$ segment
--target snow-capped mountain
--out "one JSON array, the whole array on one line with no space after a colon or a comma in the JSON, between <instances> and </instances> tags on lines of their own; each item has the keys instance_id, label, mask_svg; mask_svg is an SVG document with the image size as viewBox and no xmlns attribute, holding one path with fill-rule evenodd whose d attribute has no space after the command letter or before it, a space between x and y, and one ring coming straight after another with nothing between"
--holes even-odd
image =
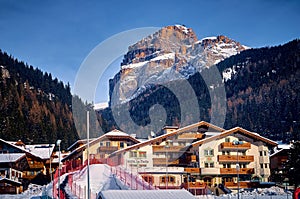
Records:
<instances>
[{"instance_id":1,"label":"snow-capped mountain","mask_svg":"<svg viewBox=\"0 0 300 199\"><path fill-rule=\"evenodd\" d=\"M111 105L119 104L134 98L147 88L153 84L162 84L174 80L182 78L187 78L206 67L209 67L220 62L226 58L236 54L248 48L225 36L208 37L198 40L192 29L181 25L166 26L152 35L145 38L128 48L128 52L124 57L120 70L110 82L110 101Z\"/></svg>"}]
</instances>

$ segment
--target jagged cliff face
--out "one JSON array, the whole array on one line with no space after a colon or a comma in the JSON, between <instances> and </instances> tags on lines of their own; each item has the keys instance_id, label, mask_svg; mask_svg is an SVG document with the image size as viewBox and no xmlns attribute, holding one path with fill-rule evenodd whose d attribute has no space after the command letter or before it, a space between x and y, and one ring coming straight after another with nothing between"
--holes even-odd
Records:
<instances>
[{"instance_id":1,"label":"jagged cliff face","mask_svg":"<svg viewBox=\"0 0 300 199\"><path fill-rule=\"evenodd\" d=\"M128 52L124 57L119 73L115 75L114 79L110 80L110 104L113 105L119 104L134 98L146 89L152 84L162 84L177 79L186 78L205 67L209 67L221 61L226 58L236 54L248 48L233 40L232 40L225 36L210 37L198 40L192 29L179 25L174 26L168 26L163 28L157 32L145 38L128 48Z\"/></svg>"}]
</instances>

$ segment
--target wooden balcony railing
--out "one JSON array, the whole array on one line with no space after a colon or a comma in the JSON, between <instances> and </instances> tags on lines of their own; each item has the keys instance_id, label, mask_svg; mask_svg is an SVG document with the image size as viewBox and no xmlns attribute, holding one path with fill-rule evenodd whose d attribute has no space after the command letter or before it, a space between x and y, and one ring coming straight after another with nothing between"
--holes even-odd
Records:
<instances>
[{"instance_id":1,"label":"wooden balcony railing","mask_svg":"<svg viewBox=\"0 0 300 199\"><path fill-rule=\"evenodd\" d=\"M171 152L169 153L174 152L184 152L185 150L185 146L170 146L167 148L164 146L158 145L154 145L153 147L152 145L153 152L169 152L167 153Z\"/></svg>"},{"instance_id":2,"label":"wooden balcony railing","mask_svg":"<svg viewBox=\"0 0 300 199\"><path fill-rule=\"evenodd\" d=\"M118 147L116 146L100 146L98 150L101 152L113 152L118 150Z\"/></svg>"},{"instance_id":3,"label":"wooden balcony railing","mask_svg":"<svg viewBox=\"0 0 300 199\"><path fill-rule=\"evenodd\" d=\"M245 149L243 150L250 149L251 147L251 143L246 142L246 143L241 144L237 145L235 145L231 142L225 142L221 143L221 149L237 149L241 150Z\"/></svg>"},{"instance_id":4,"label":"wooden balcony railing","mask_svg":"<svg viewBox=\"0 0 300 199\"><path fill-rule=\"evenodd\" d=\"M190 189L188 188L193 189L197 188L200 189L204 189L206 188L206 184L203 182L186 182L181 185L186 189Z\"/></svg>"},{"instance_id":5,"label":"wooden balcony railing","mask_svg":"<svg viewBox=\"0 0 300 199\"><path fill-rule=\"evenodd\" d=\"M201 170L200 168L184 168L184 171L188 173L198 173L199 174Z\"/></svg>"},{"instance_id":6,"label":"wooden balcony railing","mask_svg":"<svg viewBox=\"0 0 300 199\"><path fill-rule=\"evenodd\" d=\"M153 165L157 166L158 165L166 165L166 162L169 166L170 164L175 165L179 164L179 159L173 160L169 159L167 163L166 160L166 158L153 158Z\"/></svg>"},{"instance_id":7,"label":"wooden balcony railing","mask_svg":"<svg viewBox=\"0 0 300 199\"><path fill-rule=\"evenodd\" d=\"M242 182L239 182L239 188L250 188L252 187L252 183L250 182L246 182L240 181ZM225 182L225 186L229 188L237 188L238 186L238 184L235 182Z\"/></svg>"},{"instance_id":8,"label":"wooden balcony railing","mask_svg":"<svg viewBox=\"0 0 300 199\"><path fill-rule=\"evenodd\" d=\"M243 162L253 162L254 160L254 156L248 155L249 156L245 155L239 155L238 157L235 155L218 155L218 161L221 162L238 162L236 161Z\"/></svg>"},{"instance_id":9,"label":"wooden balcony railing","mask_svg":"<svg viewBox=\"0 0 300 199\"><path fill-rule=\"evenodd\" d=\"M236 168L220 168L220 174L237 174L237 172ZM252 168L240 168L239 173L240 174L254 174L254 169Z\"/></svg>"}]
</instances>

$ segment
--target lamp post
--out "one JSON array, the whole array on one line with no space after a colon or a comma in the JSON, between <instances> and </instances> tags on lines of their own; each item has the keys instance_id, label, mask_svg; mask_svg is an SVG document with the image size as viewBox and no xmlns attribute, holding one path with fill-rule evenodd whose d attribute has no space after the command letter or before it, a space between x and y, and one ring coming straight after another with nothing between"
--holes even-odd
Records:
<instances>
[{"instance_id":1,"label":"lamp post","mask_svg":"<svg viewBox=\"0 0 300 199\"><path fill-rule=\"evenodd\" d=\"M90 173L89 169L90 163L89 150L90 146L89 135L89 111L87 111L87 198L90 199Z\"/></svg>"},{"instance_id":2,"label":"lamp post","mask_svg":"<svg viewBox=\"0 0 300 199\"><path fill-rule=\"evenodd\" d=\"M168 150L170 147L169 143L170 144L172 141L170 140L168 141L166 141L166 146L165 144L166 152L166 171L165 184L165 188L168 189L168 180L169 182L168 173Z\"/></svg>"},{"instance_id":3,"label":"lamp post","mask_svg":"<svg viewBox=\"0 0 300 199\"><path fill-rule=\"evenodd\" d=\"M60 199L60 176L61 162L61 149L60 148L61 140L57 140L56 145L58 146L59 150L59 160L58 164L59 162L58 169L58 198Z\"/></svg>"},{"instance_id":4,"label":"lamp post","mask_svg":"<svg viewBox=\"0 0 300 199\"><path fill-rule=\"evenodd\" d=\"M237 193L238 199L239 199L239 172L240 168L239 161L238 151L239 153L238 148L238 146L244 143L242 142L244 141L240 141L237 140L233 141L233 145L236 145L237 147L237 162L236 166L237 174L237 187L238 185Z\"/></svg>"}]
</instances>

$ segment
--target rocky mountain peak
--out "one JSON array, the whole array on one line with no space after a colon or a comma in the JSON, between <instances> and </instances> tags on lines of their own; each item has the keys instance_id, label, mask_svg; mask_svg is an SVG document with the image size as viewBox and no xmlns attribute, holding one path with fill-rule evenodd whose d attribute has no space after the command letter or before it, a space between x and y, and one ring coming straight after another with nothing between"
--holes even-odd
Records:
<instances>
[{"instance_id":1,"label":"rocky mountain peak","mask_svg":"<svg viewBox=\"0 0 300 199\"><path fill-rule=\"evenodd\" d=\"M182 25L176 25L172 26L167 26L161 29L157 32L145 38L133 45L128 47L128 53L124 57L123 61L121 65L125 65L139 62L144 61L156 55L152 54L160 52L159 54L172 52L177 53L181 53L182 49L186 49L186 46L192 45L198 40L193 30Z\"/></svg>"},{"instance_id":2,"label":"rocky mountain peak","mask_svg":"<svg viewBox=\"0 0 300 199\"><path fill-rule=\"evenodd\" d=\"M128 51L124 57L120 71L110 82L110 94L111 104L118 104L134 98L146 89L148 85L155 84L160 84L180 78L187 78L196 72L201 70L205 67L209 67L221 61L246 49L246 47L235 41L227 37L222 35L215 37L209 37L198 40L196 35L193 30L182 25L176 25L172 26L166 26L155 33L137 42L136 44L129 46ZM111 96L113 89L116 94L113 100L112 100Z\"/></svg>"}]
</instances>

